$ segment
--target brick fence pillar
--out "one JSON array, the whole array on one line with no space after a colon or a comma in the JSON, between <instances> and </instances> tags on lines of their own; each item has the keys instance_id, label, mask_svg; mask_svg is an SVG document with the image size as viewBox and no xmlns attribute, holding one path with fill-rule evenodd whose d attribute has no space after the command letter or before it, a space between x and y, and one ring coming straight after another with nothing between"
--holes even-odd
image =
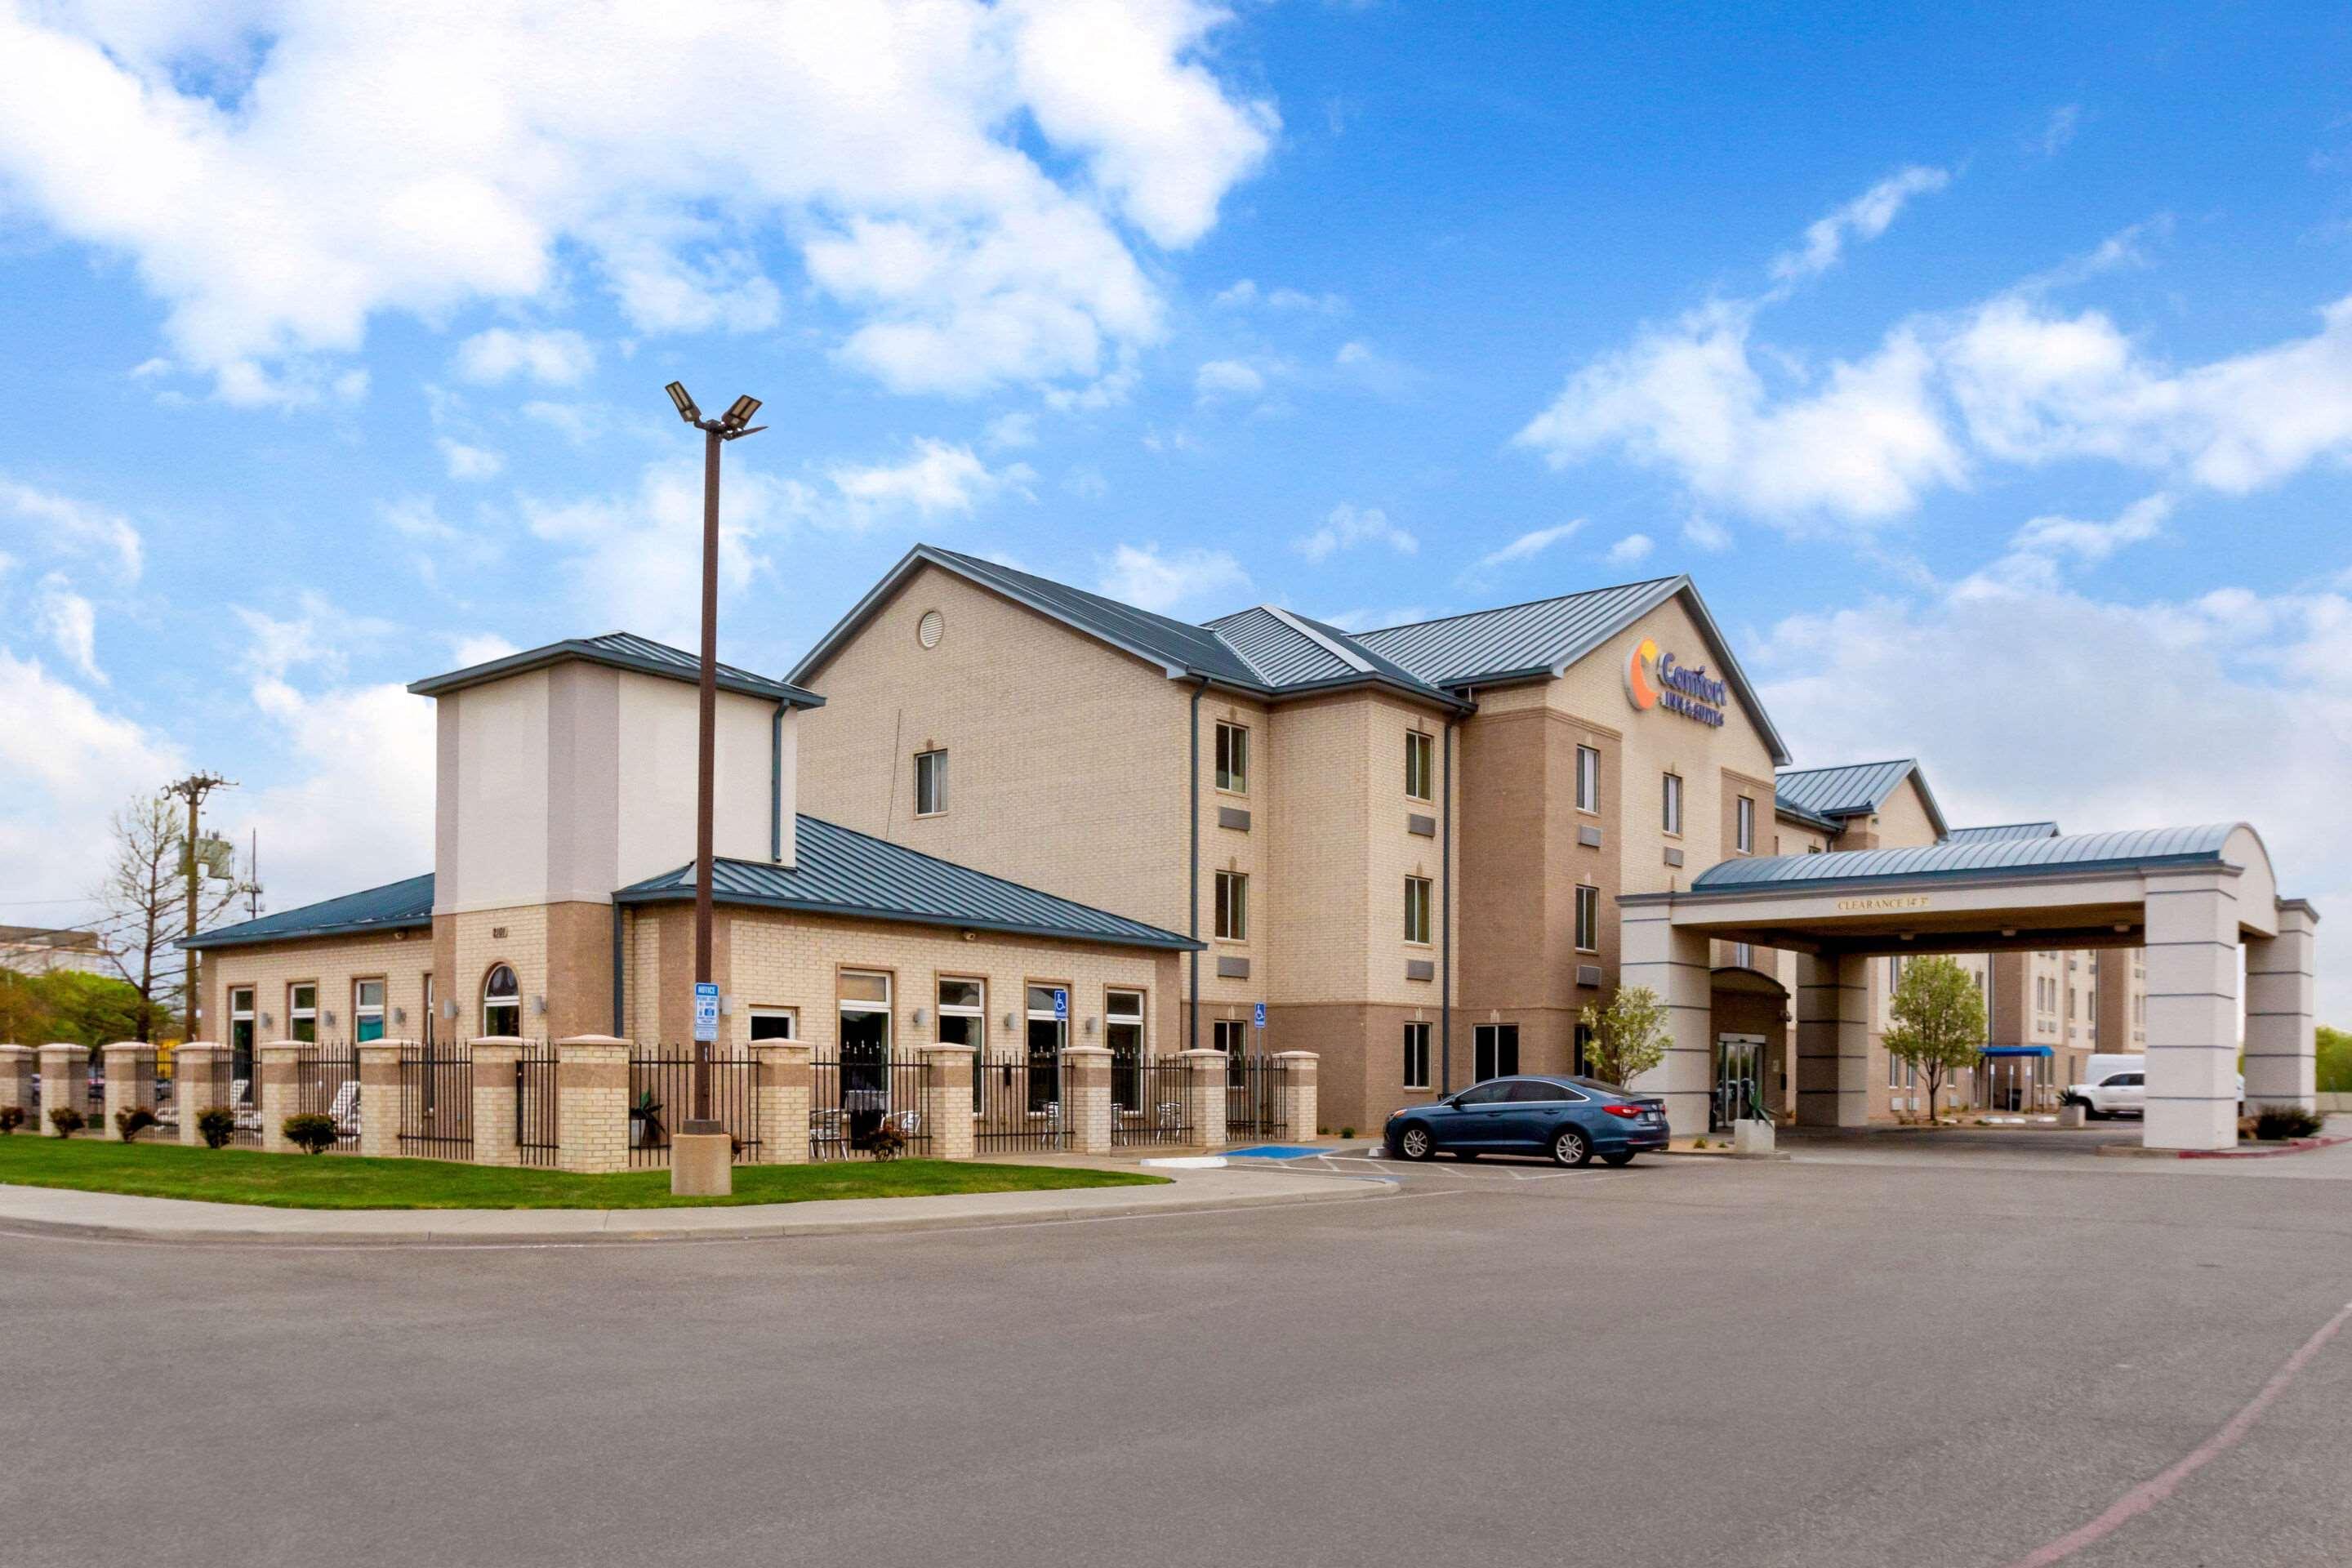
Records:
<instances>
[{"instance_id":1,"label":"brick fence pillar","mask_svg":"<svg viewBox=\"0 0 2352 1568\"><path fill-rule=\"evenodd\" d=\"M1313 1138L1318 1133L1318 1054L1310 1051L1295 1050L1275 1053L1273 1060L1284 1064L1278 1112L1282 1117L1285 1134L1293 1139Z\"/></svg>"},{"instance_id":2,"label":"brick fence pillar","mask_svg":"<svg viewBox=\"0 0 2352 1568\"><path fill-rule=\"evenodd\" d=\"M1180 1051L1177 1058L1191 1068L1186 1083L1186 1117L1194 1142L1205 1147L1219 1147L1227 1142L1226 1120L1228 1058L1224 1051L1205 1048Z\"/></svg>"},{"instance_id":3,"label":"brick fence pillar","mask_svg":"<svg viewBox=\"0 0 2352 1568\"><path fill-rule=\"evenodd\" d=\"M39 1133L46 1136L61 1136L48 1115L53 1108L68 1106L88 1114L88 1047L71 1043L47 1043L38 1048L41 1085Z\"/></svg>"},{"instance_id":4,"label":"brick fence pillar","mask_svg":"<svg viewBox=\"0 0 2352 1568\"><path fill-rule=\"evenodd\" d=\"M812 1081L811 1046L799 1040L764 1040L752 1042L749 1048L757 1065L754 1088L762 1163L793 1164L808 1163Z\"/></svg>"},{"instance_id":5,"label":"brick fence pillar","mask_svg":"<svg viewBox=\"0 0 2352 1568\"><path fill-rule=\"evenodd\" d=\"M259 1081L251 1088L260 1123L261 1147L265 1152L293 1152L296 1147L283 1135L283 1121L297 1112L302 1055L315 1047L300 1041L284 1040L263 1043L255 1049L255 1071Z\"/></svg>"},{"instance_id":6,"label":"brick fence pillar","mask_svg":"<svg viewBox=\"0 0 2352 1568\"><path fill-rule=\"evenodd\" d=\"M1110 1150L1110 1051L1104 1047L1073 1046L1064 1049L1064 1120L1068 1131L1071 1152L1105 1155Z\"/></svg>"},{"instance_id":7,"label":"brick fence pillar","mask_svg":"<svg viewBox=\"0 0 2352 1568\"><path fill-rule=\"evenodd\" d=\"M100 1047L105 1079L102 1138L114 1142L123 1141L116 1121L118 1113L143 1109L152 1113L155 1109L156 1049L152 1044L134 1041L110 1042Z\"/></svg>"},{"instance_id":8,"label":"brick fence pillar","mask_svg":"<svg viewBox=\"0 0 2352 1568\"><path fill-rule=\"evenodd\" d=\"M0 1107L14 1107L22 1110L27 1124L25 1131L36 1133L40 1130L30 1125L37 1111L31 1080L37 1066L37 1056L32 1047L9 1044L0 1046Z\"/></svg>"},{"instance_id":9,"label":"brick fence pillar","mask_svg":"<svg viewBox=\"0 0 2352 1568\"><path fill-rule=\"evenodd\" d=\"M216 1108L234 1110L229 1096L231 1062L228 1048L214 1043L190 1042L175 1048L173 1060L174 1095L180 1143L190 1147L203 1146L197 1122L204 1111Z\"/></svg>"},{"instance_id":10,"label":"brick fence pillar","mask_svg":"<svg viewBox=\"0 0 2352 1568\"><path fill-rule=\"evenodd\" d=\"M923 1130L929 1134L930 1157L950 1160L971 1159L976 1152L972 1110L975 1047L958 1045L932 1045L919 1048L928 1069L922 1100Z\"/></svg>"},{"instance_id":11,"label":"brick fence pillar","mask_svg":"<svg viewBox=\"0 0 2352 1568\"><path fill-rule=\"evenodd\" d=\"M628 1107L630 1041L609 1036L581 1036L557 1040L558 1070L559 1167L564 1171L585 1173L605 1173L627 1169L629 1124Z\"/></svg>"},{"instance_id":12,"label":"brick fence pillar","mask_svg":"<svg viewBox=\"0 0 2352 1568\"><path fill-rule=\"evenodd\" d=\"M509 1037L482 1037L472 1041L470 1121L473 1163L501 1166L518 1166L520 1162L519 1132L519 1062L526 1047L522 1039Z\"/></svg>"},{"instance_id":13,"label":"brick fence pillar","mask_svg":"<svg viewBox=\"0 0 2352 1568\"><path fill-rule=\"evenodd\" d=\"M399 1139L402 1113L402 1055L419 1043L388 1038L361 1043L355 1047L360 1078L359 1112L360 1131L358 1152L365 1157L394 1158L402 1153Z\"/></svg>"}]
</instances>

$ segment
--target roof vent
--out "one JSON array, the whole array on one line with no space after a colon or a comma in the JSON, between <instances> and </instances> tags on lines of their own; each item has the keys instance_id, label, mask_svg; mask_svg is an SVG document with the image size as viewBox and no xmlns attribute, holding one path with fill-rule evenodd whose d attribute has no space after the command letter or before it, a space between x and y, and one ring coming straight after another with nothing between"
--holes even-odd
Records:
<instances>
[{"instance_id":1,"label":"roof vent","mask_svg":"<svg viewBox=\"0 0 2352 1568\"><path fill-rule=\"evenodd\" d=\"M944 630L943 616L940 610L932 609L925 612L919 620L917 635L919 645L926 649L935 647L940 640Z\"/></svg>"}]
</instances>

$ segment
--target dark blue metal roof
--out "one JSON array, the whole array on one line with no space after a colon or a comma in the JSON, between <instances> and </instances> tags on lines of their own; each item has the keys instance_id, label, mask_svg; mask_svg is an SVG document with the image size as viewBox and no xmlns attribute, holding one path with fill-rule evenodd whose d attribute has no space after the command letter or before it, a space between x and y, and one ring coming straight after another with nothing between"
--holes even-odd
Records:
<instances>
[{"instance_id":1,"label":"dark blue metal roof","mask_svg":"<svg viewBox=\"0 0 2352 1568\"><path fill-rule=\"evenodd\" d=\"M1741 890L1800 891L1876 880L1945 877L2055 875L2196 862L2219 863L2228 837L2241 824L2228 823L2185 827L2143 829L2051 837L1946 840L1925 846L1734 859L1713 866L1692 880L1692 893Z\"/></svg>"},{"instance_id":2,"label":"dark blue metal roof","mask_svg":"<svg viewBox=\"0 0 2352 1568\"><path fill-rule=\"evenodd\" d=\"M1883 762L1778 772L1775 780L1776 803L1822 819L1872 814L1916 767L1916 759L1899 759Z\"/></svg>"},{"instance_id":3,"label":"dark blue metal roof","mask_svg":"<svg viewBox=\"0 0 2352 1568\"><path fill-rule=\"evenodd\" d=\"M2055 837L2060 836L2059 826L2055 820L1973 826L1952 829L1948 837L1956 842L1970 842L2006 838L2025 838Z\"/></svg>"},{"instance_id":4,"label":"dark blue metal roof","mask_svg":"<svg viewBox=\"0 0 2352 1568\"><path fill-rule=\"evenodd\" d=\"M415 694L435 696L573 659L693 683L699 681L699 656L626 632L613 632L592 637L566 640L413 682L405 689ZM812 691L721 663L715 673L719 689L809 708L823 706L824 699Z\"/></svg>"},{"instance_id":5,"label":"dark blue metal roof","mask_svg":"<svg viewBox=\"0 0 2352 1568\"><path fill-rule=\"evenodd\" d=\"M1189 950L1204 945L1182 935L1009 881L803 814L797 817L796 865L790 868L761 862L720 858L713 867L714 897L719 902L1015 933L1128 946ZM693 897L692 863L620 890L615 899L625 903L667 901Z\"/></svg>"},{"instance_id":6,"label":"dark blue metal roof","mask_svg":"<svg viewBox=\"0 0 2352 1568\"><path fill-rule=\"evenodd\" d=\"M331 935L362 934L398 929L430 928L435 877L427 874L202 932L178 945L195 950Z\"/></svg>"}]
</instances>

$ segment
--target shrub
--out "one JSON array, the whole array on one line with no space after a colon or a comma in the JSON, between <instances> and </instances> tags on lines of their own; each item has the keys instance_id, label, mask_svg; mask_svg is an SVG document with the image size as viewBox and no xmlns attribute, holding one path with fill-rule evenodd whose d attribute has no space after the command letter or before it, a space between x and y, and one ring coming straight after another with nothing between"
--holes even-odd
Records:
<instances>
[{"instance_id":1,"label":"shrub","mask_svg":"<svg viewBox=\"0 0 2352 1568\"><path fill-rule=\"evenodd\" d=\"M61 1136L69 1138L87 1124L83 1113L70 1106L59 1106L49 1110L48 1119Z\"/></svg>"},{"instance_id":2,"label":"shrub","mask_svg":"<svg viewBox=\"0 0 2352 1568\"><path fill-rule=\"evenodd\" d=\"M904 1150L907 1141L904 1134L895 1126L887 1121L870 1135L867 1149L876 1160L887 1160L898 1157Z\"/></svg>"},{"instance_id":3,"label":"shrub","mask_svg":"<svg viewBox=\"0 0 2352 1568\"><path fill-rule=\"evenodd\" d=\"M1351 1140L1356 1134L1356 1130L1351 1126L1342 1126L1339 1135L1342 1140Z\"/></svg>"},{"instance_id":4,"label":"shrub","mask_svg":"<svg viewBox=\"0 0 2352 1568\"><path fill-rule=\"evenodd\" d=\"M206 1147L216 1150L226 1146L236 1132L236 1119L233 1110L224 1107L213 1107L200 1113L196 1119L196 1130Z\"/></svg>"},{"instance_id":5,"label":"shrub","mask_svg":"<svg viewBox=\"0 0 2352 1568\"><path fill-rule=\"evenodd\" d=\"M2259 1140L2278 1141L2315 1135L2321 1129L2321 1119L2315 1114L2291 1104L2265 1104L2257 1108L2254 1117L2254 1136Z\"/></svg>"},{"instance_id":6,"label":"shrub","mask_svg":"<svg viewBox=\"0 0 2352 1568\"><path fill-rule=\"evenodd\" d=\"M113 1121L121 1140L126 1142L134 1141L141 1131L158 1124L158 1119L152 1110L143 1107L122 1110L116 1112Z\"/></svg>"},{"instance_id":7,"label":"shrub","mask_svg":"<svg viewBox=\"0 0 2352 1568\"><path fill-rule=\"evenodd\" d=\"M280 1125L284 1136L304 1152L316 1155L333 1146L338 1139L338 1129L334 1118L321 1113L308 1113L287 1117Z\"/></svg>"},{"instance_id":8,"label":"shrub","mask_svg":"<svg viewBox=\"0 0 2352 1568\"><path fill-rule=\"evenodd\" d=\"M0 1106L0 1137L9 1134L24 1123L26 1116L25 1109L19 1105Z\"/></svg>"}]
</instances>

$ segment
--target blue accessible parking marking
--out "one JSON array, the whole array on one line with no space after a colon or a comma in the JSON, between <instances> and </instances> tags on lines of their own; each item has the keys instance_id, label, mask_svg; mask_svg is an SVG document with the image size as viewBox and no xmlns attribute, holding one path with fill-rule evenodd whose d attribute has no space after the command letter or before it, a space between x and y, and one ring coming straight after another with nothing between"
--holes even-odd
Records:
<instances>
[{"instance_id":1,"label":"blue accessible parking marking","mask_svg":"<svg viewBox=\"0 0 2352 1568\"><path fill-rule=\"evenodd\" d=\"M1276 1145L1258 1145L1245 1148L1223 1151L1227 1158L1240 1157L1286 1160L1303 1158L1327 1152L1327 1151L1309 1146Z\"/></svg>"}]
</instances>

